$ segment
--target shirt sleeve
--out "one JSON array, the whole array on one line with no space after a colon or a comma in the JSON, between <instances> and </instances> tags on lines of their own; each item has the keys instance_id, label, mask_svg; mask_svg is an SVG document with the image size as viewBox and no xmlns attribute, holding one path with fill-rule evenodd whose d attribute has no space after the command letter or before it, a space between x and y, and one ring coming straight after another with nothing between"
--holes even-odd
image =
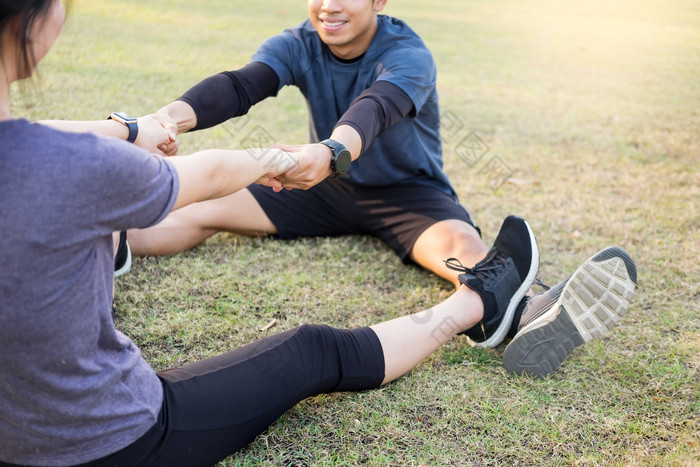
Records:
<instances>
[{"instance_id":1,"label":"shirt sleeve","mask_svg":"<svg viewBox=\"0 0 700 467\"><path fill-rule=\"evenodd\" d=\"M431 53L428 49L424 48L400 48L390 52L380 60L377 66L378 70L377 81L386 81L399 87L413 102L412 116L419 113L431 95L436 85L437 75L436 67Z\"/></svg>"},{"instance_id":2,"label":"shirt sleeve","mask_svg":"<svg viewBox=\"0 0 700 467\"><path fill-rule=\"evenodd\" d=\"M354 128L360 135L362 142L361 154L368 148L374 139L410 113L414 107L413 101L402 89L388 81L377 81L364 91L356 98L335 126L348 125Z\"/></svg>"},{"instance_id":3,"label":"shirt sleeve","mask_svg":"<svg viewBox=\"0 0 700 467\"><path fill-rule=\"evenodd\" d=\"M185 102L192 107L197 117L197 124L193 130L199 130L214 126L234 117L245 115L253 105L269 97L278 95L279 79L276 73L271 67L259 62L252 62L239 70L223 72L205 79L191 88L182 96L178 100Z\"/></svg>"},{"instance_id":4,"label":"shirt sleeve","mask_svg":"<svg viewBox=\"0 0 700 467\"><path fill-rule=\"evenodd\" d=\"M83 180L76 183L76 190L81 190L83 198L81 202L86 213L92 211L92 215L85 215L86 229L98 226L98 230L111 231L126 230L132 228L145 228L157 224L169 214L175 204L179 190L179 178L176 170L172 163L163 157L151 154L129 143L112 138L89 136L94 138L92 156L90 160L83 160L81 174Z\"/></svg>"},{"instance_id":5,"label":"shirt sleeve","mask_svg":"<svg viewBox=\"0 0 700 467\"><path fill-rule=\"evenodd\" d=\"M288 29L277 35L269 38L261 45L252 57L251 61L263 63L274 70L278 78L278 84L277 91L279 91L282 87L295 84L294 79L294 74L309 68L311 66L310 55L304 48L304 37L305 29L304 22L300 27L292 29Z\"/></svg>"}]
</instances>

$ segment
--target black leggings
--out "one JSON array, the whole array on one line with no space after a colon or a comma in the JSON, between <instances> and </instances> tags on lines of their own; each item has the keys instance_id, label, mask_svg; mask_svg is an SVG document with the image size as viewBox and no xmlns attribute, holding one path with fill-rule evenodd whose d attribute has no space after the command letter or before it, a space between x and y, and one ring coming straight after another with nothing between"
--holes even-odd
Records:
<instances>
[{"instance_id":1,"label":"black leggings","mask_svg":"<svg viewBox=\"0 0 700 467\"><path fill-rule=\"evenodd\" d=\"M382 347L375 333L369 328L341 330L319 325L304 325L295 329L258 341L236 350L205 360L158 373L164 388L164 400L157 422L146 434L129 446L111 455L82 466L130 466L211 466L245 446L295 404L311 396L338 391L358 391L378 387L384 379L384 360Z\"/></svg>"}]
</instances>

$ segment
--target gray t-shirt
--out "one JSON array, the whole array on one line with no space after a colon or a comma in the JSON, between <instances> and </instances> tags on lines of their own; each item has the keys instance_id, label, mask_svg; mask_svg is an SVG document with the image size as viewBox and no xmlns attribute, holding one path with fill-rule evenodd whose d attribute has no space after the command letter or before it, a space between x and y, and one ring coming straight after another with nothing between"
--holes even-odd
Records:
<instances>
[{"instance_id":1,"label":"gray t-shirt","mask_svg":"<svg viewBox=\"0 0 700 467\"><path fill-rule=\"evenodd\" d=\"M11 463L50 466L83 463L111 454L135 441L155 423L162 401L162 387L158 377L142 357L138 348L114 327L111 315L113 292L113 249L111 235L114 231L151 226L164 218L173 206L179 189L177 173L171 163L117 139L66 133L22 120L0 121L0 460Z\"/></svg>"}]
</instances>

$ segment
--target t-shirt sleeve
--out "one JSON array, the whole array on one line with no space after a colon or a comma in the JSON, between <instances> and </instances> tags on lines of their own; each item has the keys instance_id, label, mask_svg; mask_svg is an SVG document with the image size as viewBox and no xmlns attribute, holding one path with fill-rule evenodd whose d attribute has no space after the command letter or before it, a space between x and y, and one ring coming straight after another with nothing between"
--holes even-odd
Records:
<instances>
[{"instance_id":1,"label":"t-shirt sleeve","mask_svg":"<svg viewBox=\"0 0 700 467\"><path fill-rule=\"evenodd\" d=\"M94 206L92 226L99 225L107 231L116 231L134 228L146 228L159 222L173 209L179 189L179 180L176 169L170 161L163 157L151 154L129 143L111 138L94 137L94 147L91 161L83 161L84 192L87 202L92 202Z\"/></svg>"},{"instance_id":2,"label":"t-shirt sleeve","mask_svg":"<svg viewBox=\"0 0 700 467\"><path fill-rule=\"evenodd\" d=\"M377 136L388 129L411 112L413 108L413 103L406 93L394 84L387 81L380 80L374 83L352 102L349 108L337 123L334 129L342 125L349 125L357 131L362 141L361 154L368 148Z\"/></svg>"},{"instance_id":3,"label":"t-shirt sleeve","mask_svg":"<svg viewBox=\"0 0 700 467\"><path fill-rule=\"evenodd\" d=\"M304 66L297 62L306 55L301 52L302 44L298 36L298 33L293 30L285 30L285 31L266 40L258 49L251 59L252 62L258 62L263 63L273 69L279 78L278 92L284 86L294 84L294 77L295 67Z\"/></svg>"},{"instance_id":4,"label":"t-shirt sleeve","mask_svg":"<svg viewBox=\"0 0 700 467\"><path fill-rule=\"evenodd\" d=\"M387 81L397 86L407 94L414 104L414 113L418 113L431 95L436 84L437 74L435 63L431 53L427 48L399 48L386 54L377 65L378 71L376 81Z\"/></svg>"}]
</instances>

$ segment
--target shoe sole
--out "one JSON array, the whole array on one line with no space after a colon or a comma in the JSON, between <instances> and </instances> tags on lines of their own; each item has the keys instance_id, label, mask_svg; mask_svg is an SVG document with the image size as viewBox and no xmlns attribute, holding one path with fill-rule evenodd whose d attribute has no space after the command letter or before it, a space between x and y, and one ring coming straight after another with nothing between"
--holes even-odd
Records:
<instances>
[{"instance_id":1,"label":"shoe sole","mask_svg":"<svg viewBox=\"0 0 700 467\"><path fill-rule=\"evenodd\" d=\"M531 264L528 274L515 294L512 296L503 318L497 330L485 341L476 343L476 346L484 348L494 348L501 344L505 338L511 326L514 314L517 307L534 282L539 268L539 250L535 236L528 222L524 220L529 236L532 253Z\"/></svg>"},{"instance_id":2,"label":"shoe sole","mask_svg":"<svg viewBox=\"0 0 700 467\"><path fill-rule=\"evenodd\" d=\"M130 271L132 264L132 256L128 242L125 242L125 247L127 252L126 256L126 260L124 264L118 269L114 271L114 276L115 278L127 273Z\"/></svg>"},{"instance_id":3,"label":"shoe sole","mask_svg":"<svg viewBox=\"0 0 700 467\"><path fill-rule=\"evenodd\" d=\"M575 348L601 336L616 325L625 313L633 296L637 278L636 268L630 256L622 248L612 247L601 251L581 265L566 283L559 298L550 310L521 330L506 348L503 359L506 370L519 375L526 374L543 378L558 370L565 359Z\"/></svg>"}]
</instances>

